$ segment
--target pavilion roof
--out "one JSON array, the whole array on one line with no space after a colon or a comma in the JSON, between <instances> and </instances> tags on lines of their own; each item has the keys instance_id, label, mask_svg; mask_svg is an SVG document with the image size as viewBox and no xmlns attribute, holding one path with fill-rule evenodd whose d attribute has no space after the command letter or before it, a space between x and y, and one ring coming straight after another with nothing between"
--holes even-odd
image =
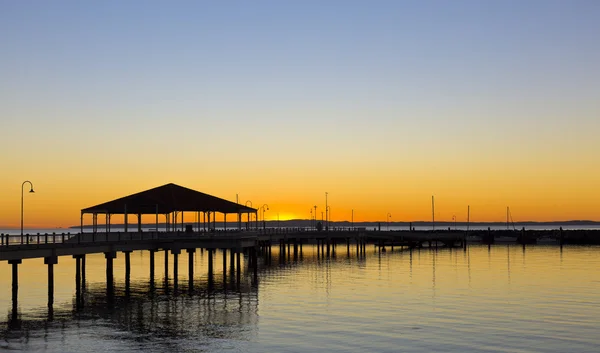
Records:
<instances>
[{"instance_id":1,"label":"pavilion roof","mask_svg":"<svg viewBox=\"0 0 600 353\"><path fill-rule=\"evenodd\" d=\"M256 212L256 209L242 205L194 190L171 183L164 185L83 209L80 211L83 213L136 214L165 214L177 211L207 211L225 213L241 213Z\"/></svg>"}]
</instances>

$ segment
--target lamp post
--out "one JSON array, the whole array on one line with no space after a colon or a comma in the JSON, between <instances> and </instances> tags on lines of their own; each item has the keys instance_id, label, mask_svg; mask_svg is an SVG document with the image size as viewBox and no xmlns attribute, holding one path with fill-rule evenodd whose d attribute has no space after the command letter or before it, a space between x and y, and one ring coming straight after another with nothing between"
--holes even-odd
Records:
<instances>
[{"instance_id":1,"label":"lamp post","mask_svg":"<svg viewBox=\"0 0 600 353\"><path fill-rule=\"evenodd\" d=\"M317 217L317 210L316 212L317 207L318 206L314 205L314 217L315 221L314 222L314 227L316 231Z\"/></svg>"},{"instance_id":2,"label":"lamp post","mask_svg":"<svg viewBox=\"0 0 600 353\"><path fill-rule=\"evenodd\" d=\"M265 213L265 212L270 209L269 208L267 204L263 204L263 206L261 208L263 212L263 231L266 231Z\"/></svg>"},{"instance_id":3,"label":"lamp post","mask_svg":"<svg viewBox=\"0 0 600 353\"><path fill-rule=\"evenodd\" d=\"M391 217L391 215L388 211L387 216L387 229L389 232L389 221Z\"/></svg>"},{"instance_id":4,"label":"lamp post","mask_svg":"<svg viewBox=\"0 0 600 353\"><path fill-rule=\"evenodd\" d=\"M247 230L250 230L251 226L251 222L250 219L251 215L249 211L248 213L247 226ZM250 203L250 207L252 208L252 202L251 200L247 200L245 203L245 206L248 206L248 203Z\"/></svg>"},{"instance_id":5,"label":"lamp post","mask_svg":"<svg viewBox=\"0 0 600 353\"><path fill-rule=\"evenodd\" d=\"M313 224L313 210L311 206L310 213L310 221L309 228L312 228Z\"/></svg>"},{"instance_id":6,"label":"lamp post","mask_svg":"<svg viewBox=\"0 0 600 353\"><path fill-rule=\"evenodd\" d=\"M24 208L23 204L24 200L23 193L24 195L24 191L23 189L25 184L27 183L30 185L30 189L29 193L34 193L33 184L29 181L27 180L22 183L21 194L21 240L21 244L23 244L23 220Z\"/></svg>"},{"instance_id":7,"label":"lamp post","mask_svg":"<svg viewBox=\"0 0 600 353\"><path fill-rule=\"evenodd\" d=\"M328 198L328 192L325 192L326 200L326 202L325 207L326 205L325 214L325 228L327 232L328 230Z\"/></svg>"},{"instance_id":8,"label":"lamp post","mask_svg":"<svg viewBox=\"0 0 600 353\"><path fill-rule=\"evenodd\" d=\"M326 215L328 214L327 226L326 231L328 231L328 226L329 222L331 219L331 207L329 206L327 206L326 211ZM327 216L326 217L327 219Z\"/></svg>"},{"instance_id":9,"label":"lamp post","mask_svg":"<svg viewBox=\"0 0 600 353\"><path fill-rule=\"evenodd\" d=\"M456 232L457 227L456 229L456 216L454 215L453 214L452 219L454 222L454 229Z\"/></svg>"},{"instance_id":10,"label":"lamp post","mask_svg":"<svg viewBox=\"0 0 600 353\"><path fill-rule=\"evenodd\" d=\"M354 228L354 223L353 218L354 214L354 210L352 208L351 217L351 226L353 230Z\"/></svg>"}]
</instances>

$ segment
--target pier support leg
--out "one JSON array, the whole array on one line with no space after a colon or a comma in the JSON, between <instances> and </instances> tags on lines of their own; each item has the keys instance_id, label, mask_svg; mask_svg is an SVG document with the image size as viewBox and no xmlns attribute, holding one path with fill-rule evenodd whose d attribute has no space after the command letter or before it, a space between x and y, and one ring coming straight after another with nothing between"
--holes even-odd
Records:
<instances>
[{"instance_id":1,"label":"pier support leg","mask_svg":"<svg viewBox=\"0 0 600 353\"><path fill-rule=\"evenodd\" d=\"M194 282L193 283L194 273L194 254L196 249L187 249L188 257L188 288L190 292L193 292L193 288Z\"/></svg>"},{"instance_id":2,"label":"pier support leg","mask_svg":"<svg viewBox=\"0 0 600 353\"><path fill-rule=\"evenodd\" d=\"M223 265L223 281L224 287L226 287L227 281L227 249L222 249L223 253L222 263Z\"/></svg>"},{"instance_id":3,"label":"pier support leg","mask_svg":"<svg viewBox=\"0 0 600 353\"><path fill-rule=\"evenodd\" d=\"M112 251L113 252L106 252L104 253L106 260L106 268L107 298L109 302L112 302L114 293L114 289L113 266L113 261L116 257L116 252Z\"/></svg>"},{"instance_id":4,"label":"pier support leg","mask_svg":"<svg viewBox=\"0 0 600 353\"><path fill-rule=\"evenodd\" d=\"M240 251L238 251L236 252L237 264L237 273L236 280L238 288L240 286L241 278L241 255Z\"/></svg>"},{"instance_id":5,"label":"pier support leg","mask_svg":"<svg viewBox=\"0 0 600 353\"><path fill-rule=\"evenodd\" d=\"M54 298L54 265L58 263L58 257L56 256L52 256L50 257L46 257L44 258L44 262L48 267L48 307L50 310L53 306Z\"/></svg>"},{"instance_id":6,"label":"pier support leg","mask_svg":"<svg viewBox=\"0 0 600 353\"><path fill-rule=\"evenodd\" d=\"M173 268L173 272L174 270L173 277L173 282L174 292L177 293L178 289L178 256L180 253L180 249L172 249L171 252L173 255L173 263L174 261Z\"/></svg>"},{"instance_id":7,"label":"pier support leg","mask_svg":"<svg viewBox=\"0 0 600 353\"><path fill-rule=\"evenodd\" d=\"M22 260L18 259L20 260L10 260L9 262L12 266L12 298L13 310L16 311L18 300L18 265L21 264Z\"/></svg>"},{"instance_id":8,"label":"pier support leg","mask_svg":"<svg viewBox=\"0 0 600 353\"><path fill-rule=\"evenodd\" d=\"M18 265L21 264L22 260L19 259L15 260L11 260L7 261L12 265L12 321L16 323L18 316Z\"/></svg>"},{"instance_id":9,"label":"pier support leg","mask_svg":"<svg viewBox=\"0 0 600 353\"><path fill-rule=\"evenodd\" d=\"M234 279L235 267L235 252L233 248L231 249L230 250L230 275L231 281L233 284Z\"/></svg>"},{"instance_id":10,"label":"pier support leg","mask_svg":"<svg viewBox=\"0 0 600 353\"><path fill-rule=\"evenodd\" d=\"M212 288L213 284L213 254L214 250L212 249L208 249L208 282L209 288Z\"/></svg>"},{"instance_id":11,"label":"pier support leg","mask_svg":"<svg viewBox=\"0 0 600 353\"><path fill-rule=\"evenodd\" d=\"M81 283L82 293L84 293L86 288L86 255L84 254L85 255L81 255Z\"/></svg>"},{"instance_id":12,"label":"pier support leg","mask_svg":"<svg viewBox=\"0 0 600 353\"><path fill-rule=\"evenodd\" d=\"M73 255L74 260L75 258L76 264L75 276L76 286L76 309L80 309L82 305L81 304L82 300L81 299L82 295L81 294L81 255Z\"/></svg>"},{"instance_id":13,"label":"pier support leg","mask_svg":"<svg viewBox=\"0 0 600 353\"><path fill-rule=\"evenodd\" d=\"M253 270L254 284L257 285L258 283L258 267L257 254L258 250L255 246L251 251ZM295 255L296 257L297 255L297 246L296 248Z\"/></svg>"},{"instance_id":14,"label":"pier support leg","mask_svg":"<svg viewBox=\"0 0 600 353\"><path fill-rule=\"evenodd\" d=\"M169 275L169 265L168 261L169 255L169 251L170 250L166 249L164 251L164 279L165 291L169 292L168 291L168 285L169 279L168 281Z\"/></svg>"},{"instance_id":15,"label":"pier support leg","mask_svg":"<svg viewBox=\"0 0 600 353\"><path fill-rule=\"evenodd\" d=\"M131 270L130 257L131 251L124 251L125 257L125 295L128 297L130 293L130 268Z\"/></svg>"},{"instance_id":16,"label":"pier support leg","mask_svg":"<svg viewBox=\"0 0 600 353\"><path fill-rule=\"evenodd\" d=\"M156 250L152 250L154 249L150 250L150 289L152 290L154 289L155 281L155 254Z\"/></svg>"}]
</instances>

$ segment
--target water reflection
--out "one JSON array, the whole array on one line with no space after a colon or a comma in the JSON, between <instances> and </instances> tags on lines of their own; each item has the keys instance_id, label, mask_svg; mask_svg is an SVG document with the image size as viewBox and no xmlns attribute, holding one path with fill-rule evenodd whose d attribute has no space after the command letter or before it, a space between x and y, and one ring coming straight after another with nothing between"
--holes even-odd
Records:
<instances>
[{"instance_id":1,"label":"water reflection","mask_svg":"<svg viewBox=\"0 0 600 353\"><path fill-rule=\"evenodd\" d=\"M296 247L276 247L259 259L255 278L250 257L242 256L243 269L238 276L231 263L236 259L231 256L215 257L223 262L222 272L215 273L213 284L203 272L207 258L196 255L192 279L185 270L177 277L155 276L143 254L132 253L132 260L140 258L139 264L132 263L131 273L115 265L114 290L108 291L101 272L88 282L81 276L81 289L74 291L70 301L60 301L48 308L41 299L38 307L19 312L8 307L0 325L0 347L25 350L80 351L100 344L108 350L145 351L282 351L291 345L303 352L323 350L340 352L353 351L394 351L401 346L410 351L477 351L477 344L502 348L502 343L510 341L514 350L531 351L528 340L535 340L550 353L565 348L567 343L578 342L581 351L596 345L594 315L598 274L586 272L588 266L598 263L595 249L530 246L525 250L516 246L499 245L470 247L463 249L436 248L379 250L370 246L367 251L342 244L330 247L328 257L326 245ZM569 342L556 338L569 334ZM45 283L39 283L40 291L45 294ZM74 273L70 278L73 283L78 281ZM94 267L104 264L104 257Z\"/></svg>"},{"instance_id":2,"label":"water reflection","mask_svg":"<svg viewBox=\"0 0 600 353\"><path fill-rule=\"evenodd\" d=\"M210 338L226 338L246 341L256 334L256 327L258 320L258 287L242 283L234 291L227 285L220 288L209 289L206 283L194 283L198 289L183 295L170 295L167 288L153 288L149 283L142 281L135 281L126 286L116 287L111 295L107 295L106 285L101 283L89 284L87 289L73 298L71 305L65 304L55 308L51 307L45 312L42 308L27 313L27 318L22 318L20 312L10 310L0 333L0 337L7 342L15 340L26 345L30 336L38 336L40 331L44 331L44 337L49 338L49 329L59 327L72 329L84 325L98 325L105 328L110 327L110 331L100 330L105 339L155 341L165 337L195 339L199 337Z\"/></svg>"}]
</instances>

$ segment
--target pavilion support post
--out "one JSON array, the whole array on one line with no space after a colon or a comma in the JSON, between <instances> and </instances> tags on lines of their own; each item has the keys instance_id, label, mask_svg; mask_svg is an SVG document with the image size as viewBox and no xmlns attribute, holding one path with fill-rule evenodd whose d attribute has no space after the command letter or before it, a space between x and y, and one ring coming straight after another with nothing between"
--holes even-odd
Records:
<instances>
[{"instance_id":1,"label":"pavilion support post","mask_svg":"<svg viewBox=\"0 0 600 353\"><path fill-rule=\"evenodd\" d=\"M128 219L127 206L125 203L124 208L124 232L127 233L128 231Z\"/></svg>"},{"instance_id":2,"label":"pavilion support post","mask_svg":"<svg viewBox=\"0 0 600 353\"><path fill-rule=\"evenodd\" d=\"M212 212L214 213L213 216L213 228L216 233L216 212Z\"/></svg>"},{"instance_id":3,"label":"pavilion support post","mask_svg":"<svg viewBox=\"0 0 600 353\"><path fill-rule=\"evenodd\" d=\"M160 205L156 204L155 209L155 237L158 238L159 228L159 210L159 206Z\"/></svg>"},{"instance_id":4,"label":"pavilion support post","mask_svg":"<svg viewBox=\"0 0 600 353\"><path fill-rule=\"evenodd\" d=\"M185 231L184 220L184 211L181 211L181 228L182 232Z\"/></svg>"},{"instance_id":5,"label":"pavilion support post","mask_svg":"<svg viewBox=\"0 0 600 353\"><path fill-rule=\"evenodd\" d=\"M137 214L138 224L138 233L142 233L142 217L141 213L139 213Z\"/></svg>"},{"instance_id":6,"label":"pavilion support post","mask_svg":"<svg viewBox=\"0 0 600 353\"><path fill-rule=\"evenodd\" d=\"M193 249L186 249L186 250L188 254L188 287L190 292L193 292L193 288L194 268L194 254L196 249L192 248Z\"/></svg>"},{"instance_id":7,"label":"pavilion support post","mask_svg":"<svg viewBox=\"0 0 600 353\"><path fill-rule=\"evenodd\" d=\"M84 214L85 213L81 212L80 221L80 234L78 238L78 244L79 242L80 244L81 238L83 235L83 222ZM8 241L7 244L8 246Z\"/></svg>"},{"instance_id":8,"label":"pavilion support post","mask_svg":"<svg viewBox=\"0 0 600 353\"><path fill-rule=\"evenodd\" d=\"M46 257L44 258L44 262L48 267L48 308L52 308L53 307L54 299L54 265L58 263L58 257L56 256L49 256L51 257Z\"/></svg>"},{"instance_id":9,"label":"pavilion support post","mask_svg":"<svg viewBox=\"0 0 600 353\"><path fill-rule=\"evenodd\" d=\"M225 233L227 230L227 213L224 213L224 217L223 226Z\"/></svg>"},{"instance_id":10,"label":"pavilion support post","mask_svg":"<svg viewBox=\"0 0 600 353\"><path fill-rule=\"evenodd\" d=\"M208 223L208 227L210 233L211 230L211 212L209 211L207 215Z\"/></svg>"}]
</instances>

